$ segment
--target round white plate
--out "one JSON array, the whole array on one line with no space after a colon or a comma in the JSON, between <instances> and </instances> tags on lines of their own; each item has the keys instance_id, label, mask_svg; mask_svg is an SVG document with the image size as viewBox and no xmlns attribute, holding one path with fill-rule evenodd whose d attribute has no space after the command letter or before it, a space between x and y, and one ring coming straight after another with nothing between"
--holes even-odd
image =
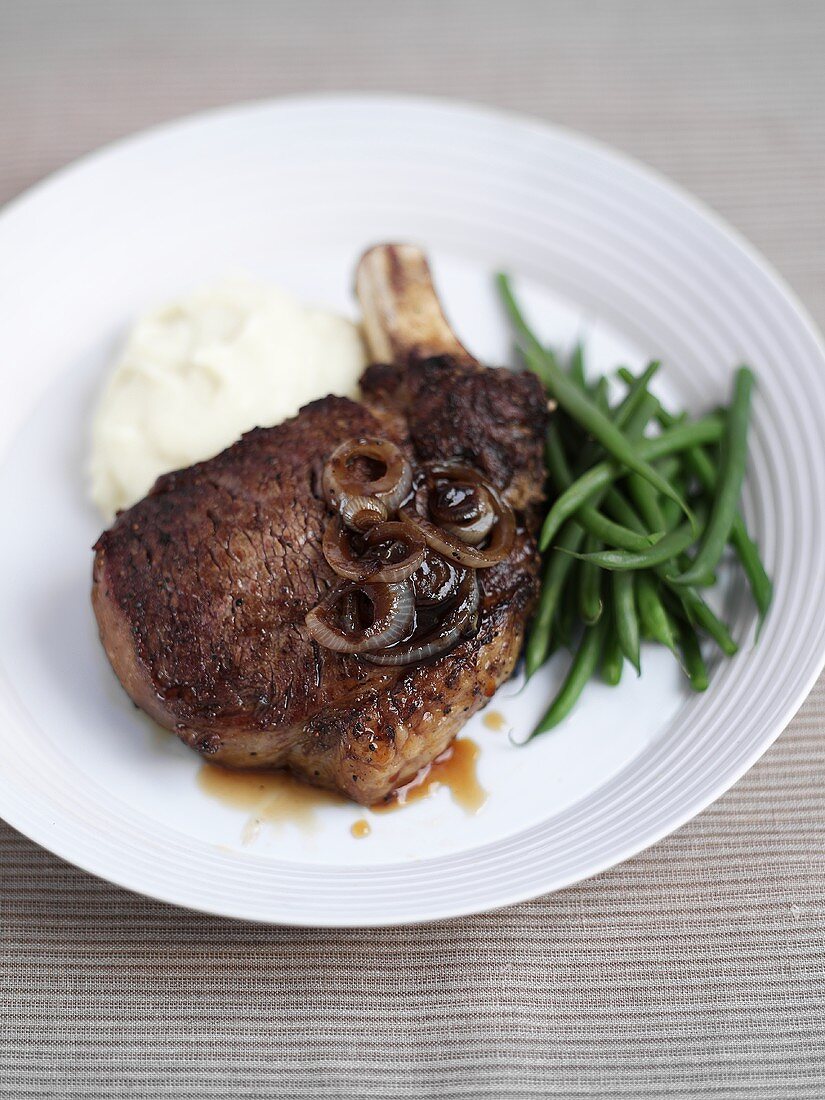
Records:
<instances>
[{"instance_id":1,"label":"round white plate","mask_svg":"<svg viewBox=\"0 0 825 1100\"><path fill-rule=\"evenodd\" d=\"M407 99L337 96L244 106L185 120L122 142L60 173L10 206L0 218L3 401L0 407L0 625L0 812L12 825L64 858L133 890L201 910L262 921L349 926L412 922L488 909L562 887L621 861L681 825L725 790L762 754L797 709L824 663L825 627L822 604L825 534L825 356L816 332L788 291L754 252L706 210L649 171L590 141L534 122L464 106ZM429 250L448 310L463 338L489 363L509 360L508 336L491 287L491 273L502 266L512 272L545 339L566 347L583 333L593 368L663 358L665 396L700 411L727 397L733 366L746 360L760 377L744 506L776 584L775 603L758 648L753 647L754 612L740 584L726 587L723 604L743 648L733 662L714 661L711 688L691 698L667 654L644 652L644 676L613 689L593 683L573 716L558 730L520 749L476 718L464 732L480 746L479 778L489 797L479 814L465 814L446 789L398 813L377 816L350 805L323 805L304 822L249 828L249 813L208 796L197 783L200 760L134 710L115 680L97 641L89 600L91 546L101 525L85 494L84 464L91 404L130 319L149 305L230 271L246 270L355 316L350 287L354 262L364 246L382 239L411 239ZM537 719L564 667L561 657L525 689L507 684L492 703L518 738ZM349 827L364 816L372 835L355 840Z\"/></svg>"}]
</instances>

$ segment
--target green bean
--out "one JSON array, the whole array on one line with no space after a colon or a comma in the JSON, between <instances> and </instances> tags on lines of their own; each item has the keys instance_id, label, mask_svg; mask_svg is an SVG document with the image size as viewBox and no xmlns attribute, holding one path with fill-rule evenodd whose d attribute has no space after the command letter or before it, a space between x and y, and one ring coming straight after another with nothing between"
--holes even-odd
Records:
<instances>
[{"instance_id":1,"label":"green bean","mask_svg":"<svg viewBox=\"0 0 825 1100\"><path fill-rule=\"evenodd\" d=\"M640 456L638 449L633 446L622 431L598 407L557 365L550 356L546 355L543 348L529 344L523 347L523 354L528 365L542 380L547 389L569 416L603 446L613 459L644 477L663 495L675 500L689 520L692 516L687 505L652 465Z\"/></svg>"},{"instance_id":2,"label":"green bean","mask_svg":"<svg viewBox=\"0 0 825 1100\"><path fill-rule=\"evenodd\" d=\"M554 483L559 491L567 489L572 482L572 475L568 465L557 422L552 421L547 431L545 445L545 456L547 468Z\"/></svg>"},{"instance_id":3,"label":"green bean","mask_svg":"<svg viewBox=\"0 0 825 1100\"><path fill-rule=\"evenodd\" d=\"M544 566L539 604L531 626L525 648L525 675L528 680L546 660L551 650L553 624L566 581L575 561L565 550L577 550L583 541L584 533L581 527L571 522L559 533L558 548L548 555Z\"/></svg>"},{"instance_id":4,"label":"green bean","mask_svg":"<svg viewBox=\"0 0 825 1100\"><path fill-rule=\"evenodd\" d=\"M695 532L690 523L686 523L664 535L654 546L643 551L607 550L591 553L572 552L573 556L584 562L592 562L604 569L622 571L649 569L664 564L685 551L695 540ZM701 524L701 520L697 515L697 523Z\"/></svg>"},{"instance_id":5,"label":"green bean","mask_svg":"<svg viewBox=\"0 0 825 1100\"><path fill-rule=\"evenodd\" d=\"M662 503L662 509L665 526L665 530L671 530L678 522L681 517L681 515L675 507L669 500Z\"/></svg>"},{"instance_id":6,"label":"green bean","mask_svg":"<svg viewBox=\"0 0 825 1100\"><path fill-rule=\"evenodd\" d=\"M681 518L681 514L671 501L666 500L661 503L662 516L665 526L665 530L670 530L678 524ZM687 492L688 486L688 480L680 475L674 477L674 483L679 485L683 492Z\"/></svg>"},{"instance_id":7,"label":"green bean","mask_svg":"<svg viewBox=\"0 0 825 1100\"><path fill-rule=\"evenodd\" d=\"M612 484L587 503L576 512L577 519L583 522L582 516L587 520L586 526L600 537L607 545L629 550L642 551L656 544L666 531L649 531L628 502L620 485ZM642 441L643 434L655 406L655 399L648 394L643 394L627 422L626 433L630 439ZM603 502L613 514L614 521L600 522L601 513L598 509ZM610 525L618 520L618 528L614 531Z\"/></svg>"},{"instance_id":8,"label":"green bean","mask_svg":"<svg viewBox=\"0 0 825 1100\"><path fill-rule=\"evenodd\" d=\"M624 658L616 629L611 615L607 625L606 635L603 645L601 661L601 674L604 682L612 686L617 686L621 679L623 668Z\"/></svg>"},{"instance_id":9,"label":"green bean","mask_svg":"<svg viewBox=\"0 0 825 1100\"><path fill-rule=\"evenodd\" d=\"M633 411L627 418L623 429L628 439L634 444L642 442L647 425L655 414L657 401L653 395L645 392L634 405Z\"/></svg>"},{"instance_id":10,"label":"green bean","mask_svg":"<svg viewBox=\"0 0 825 1100\"><path fill-rule=\"evenodd\" d=\"M609 417L611 413L609 401L609 382L606 376L601 376L595 385L592 390L592 398L595 406L604 416Z\"/></svg>"},{"instance_id":11,"label":"green bean","mask_svg":"<svg viewBox=\"0 0 825 1100\"><path fill-rule=\"evenodd\" d=\"M602 515L598 510L601 500L601 493L589 503L582 506L576 514L576 521L608 545L634 550L643 550L656 543L664 532L650 533L641 525L631 530L628 526L617 525ZM642 388L635 392L631 390L614 414L617 424L623 418L627 437L634 441L642 439L644 431L650 419L654 415L657 403L655 399ZM585 454L585 468L591 467L603 454L602 449L597 445ZM652 364L648 370L652 374L657 364ZM612 488L607 491L608 495L618 490Z\"/></svg>"},{"instance_id":12,"label":"green bean","mask_svg":"<svg viewBox=\"0 0 825 1100\"><path fill-rule=\"evenodd\" d=\"M565 415L555 412L552 417L552 422L558 425L560 438L567 453L571 455L585 455L593 444L591 439L585 435L574 421Z\"/></svg>"},{"instance_id":13,"label":"green bean","mask_svg":"<svg viewBox=\"0 0 825 1100\"><path fill-rule=\"evenodd\" d=\"M542 718L531 733L531 737L548 731L557 725L568 715L579 698L586 684L597 668L605 634L605 618L586 629L566 677L560 689Z\"/></svg>"},{"instance_id":14,"label":"green bean","mask_svg":"<svg viewBox=\"0 0 825 1100\"><path fill-rule=\"evenodd\" d=\"M553 355L552 351L542 344L526 321L522 312L515 299L508 276L504 273L498 273L495 278L502 302L518 337L546 354ZM623 427L627 419L633 412L638 402L645 394L651 380L661 366L661 361L652 361L638 378L627 372L630 377L624 379L630 388L617 409L616 422L618 427ZM586 379L584 369L584 349L581 341L577 341L571 354L567 373L580 389L586 389Z\"/></svg>"},{"instance_id":15,"label":"green bean","mask_svg":"<svg viewBox=\"0 0 825 1100\"><path fill-rule=\"evenodd\" d=\"M578 341L574 347L569 360L568 372L572 380L583 390L586 386L586 381L584 369L584 350L582 342ZM534 334L527 327L522 318L522 327L521 331L531 340L535 339Z\"/></svg>"},{"instance_id":16,"label":"green bean","mask_svg":"<svg viewBox=\"0 0 825 1100\"><path fill-rule=\"evenodd\" d=\"M642 533L646 531L645 526L635 509L626 498L617 485L613 485L604 496L604 505L620 521L623 528L631 531L639 539L645 537ZM651 545L656 545L664 535L657 534L645 536L651 541ZM622 548L644 550L646 547L636 547L626 546ZM581 515L584 509L577 513L577 518Z\"/></svg>"},{"instance_id":17,"label":"green bean","mask_svg":"<svg viewBox=\"0 0 825 1100\"><path fill-rule=\"evenodd\" d=\"M498 275L498 286L524 359L560 407L546 437L546 467L558 496L546 515L539 542L546 555L539 606L526 645L527 676L531 676L558 644L571 644L577 621L585 625L564 683L530 737L553 728L571 712L586 682L599 666L605 683L618 684L626 657L640 674L640 635L668 647L676 655L695 690L705 690L709 679L696 632L705 633L729 656L738 649L727 628L696 591L697 584L710 583L727 541L738 553L760 611L760 626L772 598L771 584L737 507L744 471L749 401L754 378L746 368L738 369L731 407L689 424L667 412L648 387L660 364L651 362L637 378L624 368L618 374L628 387L620 400L611 407L608 380L603 375L587 382L581 341L573 347L564 369L551 349L544 347L525 320L505 275ZM645 430L652 417L659 421L661 435L645 439ZM719 473L710 446L722 444ZM699 498L695 516L690 495ZM696 542L693 559L687 551Z\"/></svg>"},{"instance_id":18,"label":"green bean","mask_svg":"<svg viewBox=\"0 0 825 1100\"><path fill-rule=\"evenodd\" d=\"M640 646L639 625L635 601L635 581L633 572L622 573L616 572L612 578L613 619L622 652L640 675L641 670L640 663Z\"/></svg>"},{"instance_id":19,"label":"green bean","mask_svg":"<svg viewBox=\"0 0 825 1100\"><path fill-rule=\"evenodd\" d=\"M603 461L592 467L559 496L545 518L540 539L540 547L545 550L563 523L598 492L626 473L621 466L609 461ZM718 417L712 416L661 433L658 437L643 440L636 445L636 451L645 460L654 460L698 444L716 442L723 432L723 423Z\"/></svg>"},{"instance_id":20,"label":"green bean","mask_svg":"<svg viewBox=\"0 0 825 1100\"><path fill-rule=\"evenodd\" d=\"M715 492L717 484L717 477L716 466L703 448L698 447L687 450L683 455L686 467L695 475L703 489L710 494ZM663 428L669 428L676 418L669 415L662 410L657 419Z\"/></svg>"},{"instance_id":21,"label":"green bean","mask_svg":"<svg viewBox=\"0 0 825 1100\"><path fill-rule=\"evenodd\" d=\"M613 547L634 551L643 551L655 545L665 535L665 530L649 533L644 530L640 533L610 519L591 504L582 506L575 516L575 521L602 542Z\"/></svg>"},{"instance_id":22,"label":"green bean","mask_svg":"<svg viewBox=\"0 0 825 1100\"><path fill-rule=\"evenodd\" d=\"M659 407L659 402L648 393L649 383L660 368L662 362L655 360L650 362L639 377L631 375L625 380L629 389L615 412L615 422L618 427L627 427L629 436L642 435L646 424ZM634 550L642 550L656 542L659 534L634 533L613 523L587 506L578 518L584 528L609 545ZM559 491L566 489L572 479L567 464L558 423L554 422L548 432L546 451L547 465ZM497 278L503 299L515 328L527 341L536 347L541 347L539 340L527 324L516 302L506 277L500 274ZM585 388L583 344L579 341L571 354L569 374L581 388Z\"/></svg>"},{"instance_id":23,"label":"green bean","mask_svg":"<svg viewBox=\"0 0 825 1100\"><path fill-rule=\"evenodd\" d=\"M667 526L664 514L656 492L651 485L637 474L633 473L628 476L627 481L628 490L648 528L655 531L666 530Z\"/></svg>"},{"instance_id":24,"label":"green bean","mask_svg":"<svg viewBox=\"0 0 825 1100\"><path fill-rule=\"evenodd\" d=\"M655 544L664 532L652 534L634 532L610 520L591 505L584 505L575 516L576 522L591 534L608 545L631 550L643 550ZM565 490L573 481L556 422L551 424L546 437L546 462L551 478L560 492Z\"/></svg>"},{"instance_id":25,"label":"green bean","mask_svg":"<svg viewBox=\"0 0 825 1100\"><path fill-rule=\"evenodd\" d=\"M630 439L641 438L648 423L655 414L659 402L647 392L648 383L660 366L658 360L650 363L639 379L632 376L632 382L626 394L615 410L611 412L606 404L603 410L609 413L617 427L622 428ZM591 438L589 445L584 451L580 463L583 469L587 469L605 456L603 447ZM600 380L606 385L606 377Z\"/></svg>"},{"instance_id":26,"label":"green bean","mask_svg":"<svg viewBox=\"0 0 825 1100\"><path fill-rule=\"evenodd\" d=\"M602 614L603 608L601 593L601 572L597 565L583 561L579 567L578 579L579 611L580 617L586 625L592 625L598 621ZM595 553L600 547L599 542L593 535L588 533L584 542L585 553Z\"/></svg>"},{"instance_id":27,"label":"green bean","mask_svg":"<svg viewBox=\"0 0 825 1100\"><path fill-rule=\"evenodd\" d=\"M709 681L707 667L701 652L699 641L695 631L689 624L683 624L679 632L679 643L682 655L683 667L693 689L698 692L702 692L707 689Z\"/></svg>"},{"instance_id":28,"label":"green bean","mask_svg":"<svg viewBox=\"0 0 825 1100\"><path fill-rule=\"evenodd\" d=\"M702 626L728 656L735 654L738 649L725 624L721 622L695 590L681 587L672 583L669 577L670 564L666 563L655 568L654 571L665 589L665 602L685 621L689 623L695 622ZM640 527L640 522L628 504L620 510L620 514L631 524Z\"/></svg>"},{"instance_id":29,"label":"green bean","mask_svg":"<svg viewBox=\"0 0 825 1100\"><path fill-rule=\"evenodd\" d=\"M635 509L626 498L619 485L613 484L604 495L604 505L620 523L638 535L646 532L645 526ZM659 541L657 537L655 541Z\"/></svg>"},{"instance_id":30,"label":"green bean","mask_svg":"<svg viewBox=\"0 0 825 1100\"><path fill-rule=\"evenodd\" d=\"M575 571L562 594L555 621L554 633L558 638L559 644L568 649L572 649L579 614L577 572Z\"/></svg>"},{"instance_id":31,"label":"green bean","mask_svg":"<svg viewBox=\"0 0 825 1100\"><path fill-rule=\"evenodd\" d=\"M616 426L624 429L637 410L640 404L648 395L648 385L661 366L661 361L651 361L640 376L636 377L628 372L629 378L624 378L629 387L628 391L617 408L615 416ZM655 415L655 408L651 415Z\"/></svg>"},{"instance_id":32,"label":"green bean","mask_svg":"<svg viewBox=\"0 0 825 1100\"><path fill-rule=\"evenodd\" d=\"M689 491L691 486L691 479L685 475L683 459L679 456L673 455L663 460L657 464L661 471L679 490L682 495L686 495ZM672 501L668 500L658 500L660 510L665 530L670 530L680 522L681 514Z\"/></svg>"},{"instance_id":33,"label":"green bean","mask_svg":"<svg viewBox=\"0 0 825 1100\"><path fill-rule=\"evenodd\" d=\"M663 645L673 652L676 653L676 641L671 620L663 604L654 578L648 572L639 572L636 582L636 597L641 627L646 636Z\"/></svg>"},{"instance_id":34,"label":"green bean","mask_svg":"<svg viewBox=\"0 0 825 1100\"><path fill-rule=\"evenodd\" d=\"M681 473L683 464L678 456L672 455L663 459L656 464L662 474L669 479L678 477ZM674 502L665 502L671 504Z\"/></svg>"},{"instance_id":35,"label":"green bean","mask_svg":"<svg viewBox=\"0 0 825 1100\"><path fill-rule=\"evenodd\" d=\"M542 345L538 338L526 321L523 314L514 297L508 276L501 272L496 274L495 279L501 299L517 337L539 349L543 356L549 357L560 370L555 353L545 345ZM575 385L584 388L586 384L583 369L583 345L579 342L574 350L569 367L571 378ZM571 421L562 426L565 432L573 425Z\"/></svg>"},{"instance_id":36,"label":"green bean","mask_svg":"<svg viewBox=\"0 0 825 1100\"><path fill-rule=\"evenodd\" d=\"M756 543L750 537L741 515L737 514L731 532L731 543L738 556L749 583L750 588L759 613L759 623L757 629L757 639L772 601L773 595L773 584L763 566Z\"/></svg>"},{"instance_id":37,"label":"green bean","mask_svg":"<svg viewBox=\"0 0 825 1100\"><path fill-rule=\"evenodd\" d=\"M647 380L655 373L655 364L651 364L644 374L630 386L627 393L614 411L610 409L607 392L608 388L608 379L603 376L593 391L594 399L601 410L613 420L617 427L622 428L628 437L641 437L648 422L655 415L657 403L646 391ZM585 470L606 456L604 449L592 436L586 436L588 443L582 452L578 465ZM569 418L565 418L568 424L574 422Z\"/></svg>"},{"instance_id":38,"label":"green bean","mask_svg":"<svg viewBox=\"0 0 825 1100\"><path fill-rule=\"evenodd\" d=\"M760 627L766 616L771 604L773 595L773 585L762 563L757 545L748 533L746 525L741 513L737 512L730 533L730 542L739 559L747 578L760 618ZM714 488L716 483L716 474L710 461L702 448L697 448L693 451L687 452L685 457L691 464L703 488L710 489ZM701 474L707 474L709 469L710 478Z\"/></svg>"},{"instance_id":39,"label":"green bean","mask_svg":"<svg viewBox=\"0 0 825 1100\"><path fill-rule=\"evenodd\" d=\"M522 312L513 295L509 277L504 272L498 272L494 278L503 304L517 336L525 341L545 350L532 330L527 324Z\"/></svg>"},{"instance_id":40,"label":"green bean","mask_svg":"<svg viewBox=\"0 0 825 1100\"><path fill-rule=\"evenodd\" d=\"M664 583L669 591L670 605L677 613L692 626L696 625L702 628L714 641L726 656L730 657L738 653L738 645L733 639L726 625L720 620L697 592L692 588L676 585L664 578Z\"/></svg>"},{"instance_id":41,"label":"green bean","mask_svg":"<svg viewBox=\"0 0 825 1100\"><path fill-rule=\"evenodd\" d=\"M722 459L716 494L707 524L696 555L690 567L678 577L678 582L687 585L702 583L712 574L722 555L734 522L746 467L750 398L754 382L754 375L747 367L740 367L736 374L733 397L727 417L726 430L722 440Z\"/></svg>"},{"instance_id":42,"label":"green bean","mask_svg":"<svg viewBox=\"0 0 825 1100\"><path fill-rule=\"evenodd\" d=\"M598 440L609 453L657 487L662 494L672 498L690 519L690 511L664 478L645 461L638 459L628 440L621 434L620 427L635 411L636 401L648 397L647 385L660 364L651 362L640 378L630 382L631 391L620 409L621 418L618 424L609 420L604 410L589 402L572 377L565 376L552 355L547 352L528 326L517 304L506 275L500 273L497 277L498 288L516 331L521 337L528 362L571 416ZM580 343L574 352L571 373L582 373L583 352ZM550 538L542 541L542 547L546 549Z\"/></svg>"},{"instance_id":43,"label":"green bean","mask_svg":"<svg viewBox=\"0 0 825 1100\"><path fill-rule=\"evenodd\" d=\"M669 578L669 567L667 563L657 567L654 571L666 589L667 602L688 623L696 622L709 634L726 655L730 656L738 652L738 646L733 640L725 624L721 622L695 590L673 584ZM639 526L640 522L629 505L624 504L619 511L622 517L631 525ZM617 503L621 503L623 498L619 497Z\"/></svg>"},{"instance_id":44,"label":"green bean","mask_svg":"<svg viewBox=\"0 0 825 1100\"><path fill-rule=\"evenodd\" d=\"M760 627L772 603L773 587L761 561L758 548L748 532L741 512L737 512L730 534L730 540L743 568L760 615ZM707 492L716 491L717 475L712 462L702 447L696 446L686 449L683 456L686 465L693 473ZM656 415L663 429L672 429L681 418L668 413L660 403ZM637 380L623 367L618 374L629 386Z\"/></svg>"}]
</instances>

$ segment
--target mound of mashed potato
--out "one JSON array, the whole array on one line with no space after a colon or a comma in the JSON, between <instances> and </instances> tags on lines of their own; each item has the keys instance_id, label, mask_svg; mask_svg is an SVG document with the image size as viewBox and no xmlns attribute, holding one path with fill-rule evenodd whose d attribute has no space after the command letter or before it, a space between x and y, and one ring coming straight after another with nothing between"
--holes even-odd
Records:
<instances>
[{"instance_id":1,"label":"mound of mashed potato","mask_svg":"<svg viewBox=\"0 0 825 1100\"><path fill-rule=\"evenodd\" d=\"M272 426L295 414L303 404L329 393L354 397L365 362L365 351L355 323L322 309L308 308L277 288L248 279L232 277L146 314L136 322L101 396L93 419L90 469L92 498L107 521L145 495L159 475L213 456L255 426Z\"/></svg>"}]
</instances>

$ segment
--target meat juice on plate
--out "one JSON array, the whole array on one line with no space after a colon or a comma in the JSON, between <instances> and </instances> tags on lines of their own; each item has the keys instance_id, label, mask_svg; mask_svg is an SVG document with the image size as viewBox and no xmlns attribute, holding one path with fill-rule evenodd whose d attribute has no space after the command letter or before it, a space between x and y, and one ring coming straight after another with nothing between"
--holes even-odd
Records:
<instances>
[{"instance_id":1,"label":"meat juice on plate","mask_svg":"<svg viewBox=\"0 0 825 1100\"><path fill-rule=\"evenodd\" d=\"M253 843L265 825L277 827L290 824L311 832L318 825L317 810L327 806L345 806L349 801L337 793L310 786L283 770L247 769L234 770L205 762L198 772L197 785L206 794L231 808L247 810L250 815L243 828L241 838L245 845ZM477 773L480 748L472 739L461 737L430 764L421 769L411 781L397 789L384 801L369 808L372 812L381 814L397 810L435 795L441 789L448 790L454 802L468 814L476 814L486 802L488 794L480 784ZM369 821L362 817L353 823L350 830L355 839L366 838L372 831Z\"/></svg>"}]
</instances>

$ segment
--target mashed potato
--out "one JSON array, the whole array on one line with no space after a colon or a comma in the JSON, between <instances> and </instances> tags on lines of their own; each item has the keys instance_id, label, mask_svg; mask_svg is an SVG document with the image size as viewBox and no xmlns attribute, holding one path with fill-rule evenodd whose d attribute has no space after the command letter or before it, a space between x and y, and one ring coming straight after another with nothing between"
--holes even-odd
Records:
<instances>
[{"instance_id":1,"label":"mashed potato","mask_svg":"<svg viewBox=\"0 0 825 1100\"><path fill-rule=\"evenodd\" d=\"M354 396L366 358L357 327L349 320L323 310L305 307L279 289L240 277L218 283L151 312L137 321L101 396L93 420L90 470L92 498L107 520L145 495L159 475L213 456L252 427L273 425L295 414L307 402L330 393Z\"/></svg>"}]
</instances>

